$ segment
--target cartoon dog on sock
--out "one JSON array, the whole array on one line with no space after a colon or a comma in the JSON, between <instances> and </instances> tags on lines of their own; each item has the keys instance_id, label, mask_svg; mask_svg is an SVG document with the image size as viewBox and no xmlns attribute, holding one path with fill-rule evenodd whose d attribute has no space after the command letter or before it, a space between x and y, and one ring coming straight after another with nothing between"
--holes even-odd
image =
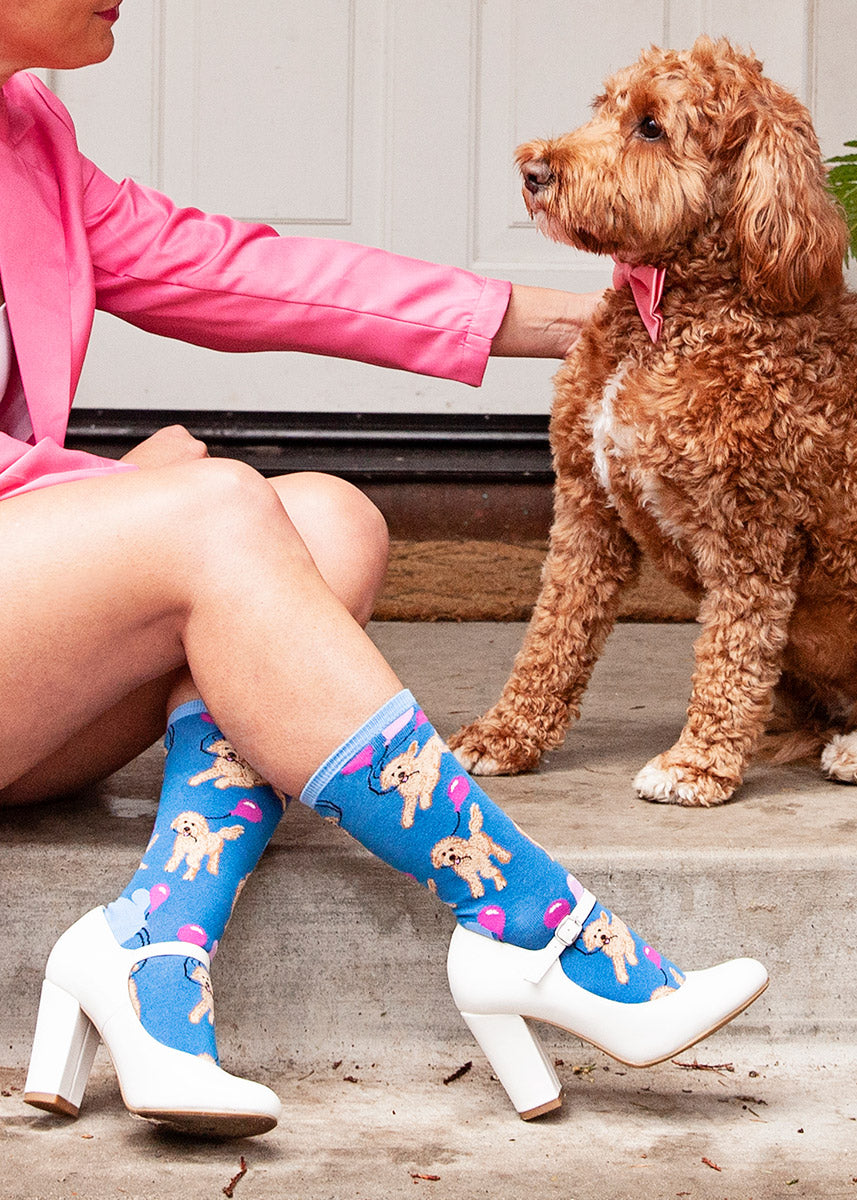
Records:
<instances>
[{"instance_id":1,"label":"cartoon dog on sock","mask_svg":"<svg viewBox=\"0 0 857 1200\"><path fill-rule=\"evenodd\" d=\"M198 964L188 977L200 986L200 999L188 1015L189 1021L194 1024L198 1024L207 1016L209 1023L214 1025L214 1000L212 983L208 972L202 964Z\"/></svg>"},{"instance_id":2,"label":"cartoon dog on sock","mask_svg":"<svg viewBox=\"0 0 857 1200\"><path fill-rule=\"evenodd\" d=\"M491 861L491 855L503 864L510 863L512 854L492 840L482 829L482 814L478 804L473 803L470 809L469 827L470 835L468 839L457 836L450 836L436 843L431 852L431 863L437 869L448 867L467 883L474 899L481 898L485 893L483 878L492 880L498 892L506 886L506 880L500 870Z\"/></svg>"},{"instance_id":3,"label":"cartoon dog on sock","mask_svg":"<svg viewBox=\"0 0 857 1200\"><path fill-rule=\"evenodd\" d=\"M222 790L231 787L239 787L249 789L261 786L269 786L260 774L242 758L227 739L219 738L201 746L205 753L214 756L215 761L213 766L189 778L187 782L191 786L195 787L212 780L215 787ZM285 808L285 794L272 786L272 789Z\"/></svg>"},{"instance_id":4,"label":"cartoon dog on sock","mask_svg":"<svg viewBox=\"0 0 857 1200\"><path fill-rule=\"evenodd\" d=\"M418 741L413 741L406 751L394 758L385 766L380 775L380 786L385 791L397 790L404 801L401 822L403 828L408 829L413 826L417 806L424 810L431 807L434 789L439 781L441 757L444 750L444 744L438 734L433 734L418 752Z\"/></svg>"},{"instance_id":5,"label":"cartoon dog on sock","mask_svg":"<svg viewBox=\"0 0 857 1200\"><path fill-rule=\"evenodd\" d=\"M238 840L246 830L239 823L216 831L211 830L204 816L194 811L186 811L179 814L170 825L176 836L173 851L164 868L168 872L175 872L182 863L186 862L188 868L182 878L187 881L193 881L207 856L207 871L216 876L219 871L219 863L225 841Z\"/></svg>"},{"instance_id":6,"label":"cartoon dog on sock","mask_svg":"<svg viewBox=\"0 0 857 1200\"><path fill-rule=\"evenodd\" d=\"M629 980L627 965L637 966L638 961L633 937L625 924L615 915L609 918L606 912L602 909L598 918L585 927L582 933L582 940L589 951L601 951L610 958L618 984L627 984Z\"/></svg>"}]
</instances>

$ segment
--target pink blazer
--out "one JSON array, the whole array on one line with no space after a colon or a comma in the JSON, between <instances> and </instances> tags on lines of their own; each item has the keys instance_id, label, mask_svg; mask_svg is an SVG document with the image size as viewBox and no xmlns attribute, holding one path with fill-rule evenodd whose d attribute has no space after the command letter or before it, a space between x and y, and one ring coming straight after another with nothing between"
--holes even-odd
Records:
<instances>
[{"instance_id":1,"label":"pink blazer","mask_svg":"<svg viewBox=\"0 0 857 1200\"><path fill-rule=\"evenodd\" d=\"M0 499L63 480L123 469L122 464L62 448L69 414L97 307L147 330L222 351L294 350L354 359L479 385L492 341L508 304L510 284L352 244L322 239L282 238L272 229L174 206L165 196L128 180L116 184L79 152L71 119L59 100L31 74L15 74L0 93L0 270L20 376L34 432L33 445L0 433Z\"/></svg>"}]
</instances>

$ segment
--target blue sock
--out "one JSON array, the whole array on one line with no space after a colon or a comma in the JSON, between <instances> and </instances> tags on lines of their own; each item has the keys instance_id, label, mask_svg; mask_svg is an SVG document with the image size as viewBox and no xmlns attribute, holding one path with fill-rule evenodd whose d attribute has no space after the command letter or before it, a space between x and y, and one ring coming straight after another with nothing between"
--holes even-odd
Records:
<instances>
[{"instance_id":1,"label":"blue sock","mask_svg":"<svg viewBox=\"0 0 857 1200\"><path fill-rule=\"evenodd\" d=\"M153 833L140 866L121 896L106 907L106 918L118 942L128 948L179 940L214 954L245 881L255 867L285 809L287 798L265 783L255 771L239 757L209 716L202 701L193 701L176 709L170 717L165 740L166 755L163 787ZM201 961L190 956L153 956L142 960L130 979L143 1026L157 1040L173 1048L217 1060L211 980Z\"/></svg>"},{"instance_id":2,"label":"blue sock","mask_svg":"<svg viewBox=\"0 0 857 1200\"><path fill-rule=\"evenodd\" d=\"M434 730L410 693L404 690L391 700L320 767L301 794L302 801L338 824L371 851L439 896L454 912L457 922L476 932L532 950L543 949L586 892L581 884L515 825L464 770ZM685 976L607 909L597 904L586 918L579 936L561 955L562 969L581 987L608 998L637 1004L679 987Z\"/></svg>"}]
</instances>

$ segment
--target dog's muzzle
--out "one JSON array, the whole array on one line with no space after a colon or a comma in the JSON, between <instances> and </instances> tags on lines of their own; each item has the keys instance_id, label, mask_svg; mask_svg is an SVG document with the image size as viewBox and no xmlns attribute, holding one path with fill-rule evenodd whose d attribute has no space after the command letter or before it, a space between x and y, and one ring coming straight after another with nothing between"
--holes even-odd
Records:
<instances>
[{"instance_id":1,"label":"dog's muzzle","mask_svg":"<svg viewBox=\"0 0 857 1200\"><path fill-rule=\"evenodd\" d=\"M535 196L548 187L555 181L555 175L544 160L531 160L521 165L524 186L531 195Z\"/></svg>"}]
</instances>

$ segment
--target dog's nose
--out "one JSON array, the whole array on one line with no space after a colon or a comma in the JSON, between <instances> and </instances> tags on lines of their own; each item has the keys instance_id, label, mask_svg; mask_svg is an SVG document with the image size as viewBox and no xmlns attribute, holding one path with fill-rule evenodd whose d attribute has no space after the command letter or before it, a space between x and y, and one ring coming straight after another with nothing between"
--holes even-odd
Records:
<instances>
[{"instance_id":1,"label":"dog's nose","mask_svg":"<svg viewBox=\"0 0 857 1200\"><path fill-rule=\"evenodd\" d=\"M521 170L523 177L524 185L529 192L534 195L551 184L554 180L555 176L546 162L540 159L528 161L522 165Z\"/></svg>"}]
</instances>

